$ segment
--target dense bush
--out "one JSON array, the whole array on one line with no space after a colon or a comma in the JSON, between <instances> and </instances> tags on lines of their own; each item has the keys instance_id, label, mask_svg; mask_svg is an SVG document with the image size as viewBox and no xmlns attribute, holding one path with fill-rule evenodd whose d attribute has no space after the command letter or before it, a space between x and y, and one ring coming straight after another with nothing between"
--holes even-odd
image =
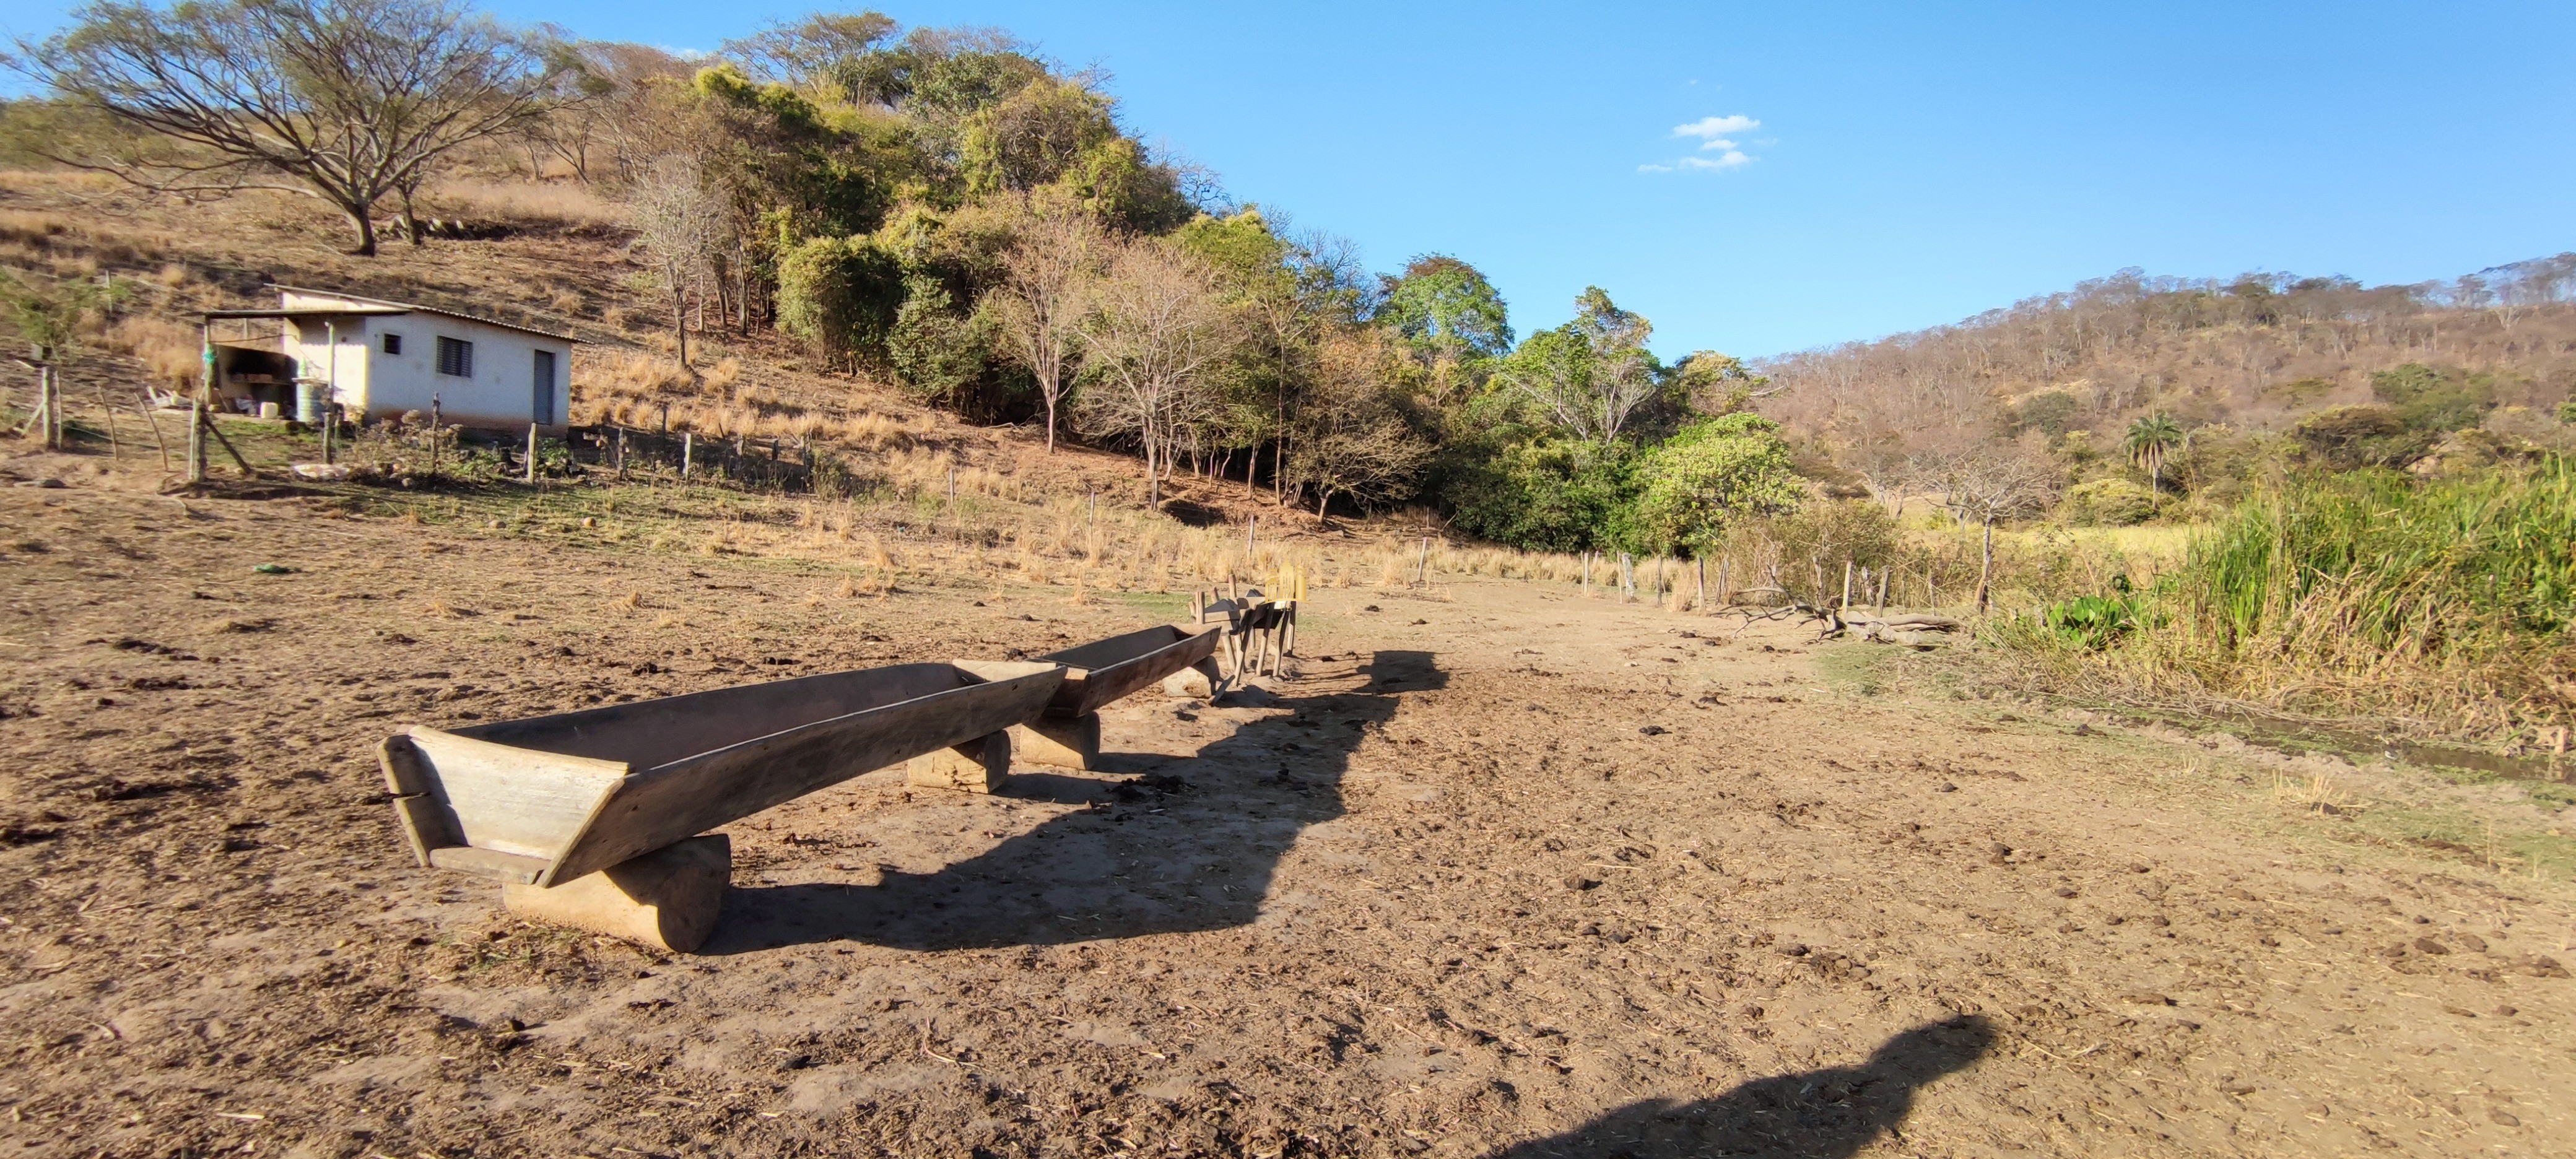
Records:
<instances>
[{"instance_id":1,"label":"dense bush","mask_svg":"<svg viewBox=\"0 0 2576 1159\"><path fill-rule=\"evenodd\" d=\"M1444 464L1441 497L1453 509L1452 526L1479 538L1537 551L1574 552L1610 547L1616 539L1613 524L1630 506L1634 493L1632 457L1621 444L1601 447L1568 440L1538 439L1499 445L1476 444L1455 448Z\"/></svg>"},{"instance_id":2,"label":"dense bush","mask_svg":"<svg viewBox=\"0 0 2576 1159\"><path fill-rule=\"evenodd\" d=\"M1787 446L1777 437L1778 424L1743 411L1711 418L1685 428L1642 457L1635 472L1640 484L1628 521L1637 548L1656 554L1702 555L1716 546L1732 522L1746 517L1788 512L1803 498Z\"/></svg>"},{"instance_id":3,"label":"dense bush","mask_svg":"<svg viewBox=\"0 0 2576 1159\"><path fill-rule=\"evenodd\" d=\"M843 365L882 358L906 294L902 263L895 253L868 237L826 237L809 240L788 250L779 263L778 314L781 328L811 345L828 360Z\"/></svg>"},{"instance_id":4,"label":"dense bush","mask_svg":"<svg viewBox=\"0 0 2576 1159\"><path fill-rule=\"evenodd\" d=\"M2156 497L2144 487L2126 479L2107 478L2075 486L2069 490L2061 506L2061 516L2074 525L2121 527L2136 525L2154 516L2156 509Z\"/></svg>"}]
</instances>

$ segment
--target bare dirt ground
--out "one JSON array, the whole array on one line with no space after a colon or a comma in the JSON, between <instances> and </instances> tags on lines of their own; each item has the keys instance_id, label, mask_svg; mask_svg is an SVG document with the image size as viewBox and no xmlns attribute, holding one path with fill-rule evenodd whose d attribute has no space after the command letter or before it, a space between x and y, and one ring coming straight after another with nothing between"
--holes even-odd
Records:
<instances>
[{"instance_id":1,"label":"bare dirt ground","mask_svg":"<svg viewBox=\"0 0 2576 1159\"><path fill-rule=\"evenodd\" d=\"M2255 758L1871 677L1886 654L1812 647L1785 625L1717 642L1708 621L1508 582L1317 591L1295 677L1217 706L1144 695L1109 714L1113 769L1087 775L1028 768L991 798L913 790L882 771L734 826L736 888L713 945L675 957L513 920L488 883L413 867L384 800L371 748L401 724L482 721L870 663L1048 650L1171 616L1173 597L1069 601L1063 589L928 586L848 599L826 567L334 516L296 501L171 500L78 479L67 489L0 488L0 1155L1390 1154L1407 1155L2569 1154L2576 1132L2570 891L2436 851L2354 839L2347 815L2283 801Z\"/></svg>"}]
</instances>

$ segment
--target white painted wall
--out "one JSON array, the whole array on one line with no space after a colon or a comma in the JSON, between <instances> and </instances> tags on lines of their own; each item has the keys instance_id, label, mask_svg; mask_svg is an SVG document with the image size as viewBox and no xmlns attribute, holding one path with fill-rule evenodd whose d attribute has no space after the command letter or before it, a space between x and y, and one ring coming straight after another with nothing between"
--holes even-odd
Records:
<instances>
[{"instance_id":1,"label":"white painted wall","mask_svg":"<svg viewBox=\"0 0 2576 1159\"><path fill-rule=\"evenodd\" d=\"M534 420L550 427L568 423L571 345L568 341L445 315L418 311L399 315L342 318L336 325L339 340L337 398L352 412L368 420L390 418L413 410L428 415L435 397L443 423L498 428L523 428ZM322 323L302 320L288 331L286 353L298 359L301 375L318 378L326 376L331 352ZM438 374L437 339L445 336L473 344L470 376ZM318 294L287 292L280 303L287 308L321 308L336 305L373 305ZM539 351L553 354L552 379L544 405L540 403L535 374ZM387 354L383 340L388 334L401 336L401 353Z\"/></svg>"}]
</instances>

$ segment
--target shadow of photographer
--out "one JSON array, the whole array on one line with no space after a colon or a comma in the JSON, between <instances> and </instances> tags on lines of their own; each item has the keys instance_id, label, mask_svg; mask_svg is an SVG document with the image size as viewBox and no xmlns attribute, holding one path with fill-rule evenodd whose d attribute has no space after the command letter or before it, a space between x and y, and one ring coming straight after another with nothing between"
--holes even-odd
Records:
<instances>
[{"instance_id":1,"label":"shadow of photographer","mask_svg":"<svg viewBox=\"0 0 2576 1159\"><path fill-rule=\"evenodd\" d=\"M1636 1159L1730 1156L1758 1159L1844 1159L1900 1128L1920 1089L1939 1078L1972 1066L1994 1048L1998 1035L1982 1017L1968 1016L1912 1028L1891 1038L1860 1065L1823 1069L1749 1081L1713 1098L1693 1101L1651 1100L1631 1104L1566 1133L1518 1145L1498 1153L1494 1159L1548 1159L1617 1156Z\"/></svg>"},{"instance_id":2,"label":"shadow of photographer","mask_svg":"<svg viewBox=\"0 0 2576 1159\"><path fill-rule=\"evenodd\" d=\"M1149 775L1125 783L1042 773L1013 775L1004 794L1090 808L1057 816L970 859L922 875L890 871L875 885L820 883L737 888L727 897L722 924L702 954L724 954L840 939L921 951L1040 945L1228 928L1254 922L1282 855L1300 830L1343 815L1342 779L1367 730L1392 718L1402 694L1445 686L1446 679L1429 651L1381 651L1359 670L1367 679L1351 690L1277 699L1269 705L1289 712L1250 723L1186 759L1123 753L1112 758Z\"/></svg>"}]
</instances>

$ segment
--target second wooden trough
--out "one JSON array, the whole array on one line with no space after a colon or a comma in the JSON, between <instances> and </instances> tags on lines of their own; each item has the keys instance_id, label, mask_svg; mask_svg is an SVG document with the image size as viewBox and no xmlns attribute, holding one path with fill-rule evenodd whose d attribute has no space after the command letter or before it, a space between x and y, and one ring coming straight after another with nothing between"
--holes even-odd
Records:
<instances>
[{"instance_id":1,"label":"second wooden trough","mask_svg":"<svg viewBox=\"0 0 2576 1159\"><path fill-rule=\"evenodd\" d=\"M1062 718L1089 716L1105 705L1210 660L1223 639L1221 628L1193 629L1172 625L1158 625L1035 658L1066 666L1065 680L1047 706L1047 715Z\"/></svg>"},{"instance_id":2,"label":"second wooden trough","mask_svg":"<svg viewBox=\"0 0 2576 1159\"><path fill-rule=\"evenodd\" d=\"M416 726L383 742L380 753L389 788L419 862L543 888L571 881L869 771L997 733L1044 713L1065 682L1066 669L1056 662L957 662L889 666L741 686L450 731Z\"/></svg>"}]
</instances>

